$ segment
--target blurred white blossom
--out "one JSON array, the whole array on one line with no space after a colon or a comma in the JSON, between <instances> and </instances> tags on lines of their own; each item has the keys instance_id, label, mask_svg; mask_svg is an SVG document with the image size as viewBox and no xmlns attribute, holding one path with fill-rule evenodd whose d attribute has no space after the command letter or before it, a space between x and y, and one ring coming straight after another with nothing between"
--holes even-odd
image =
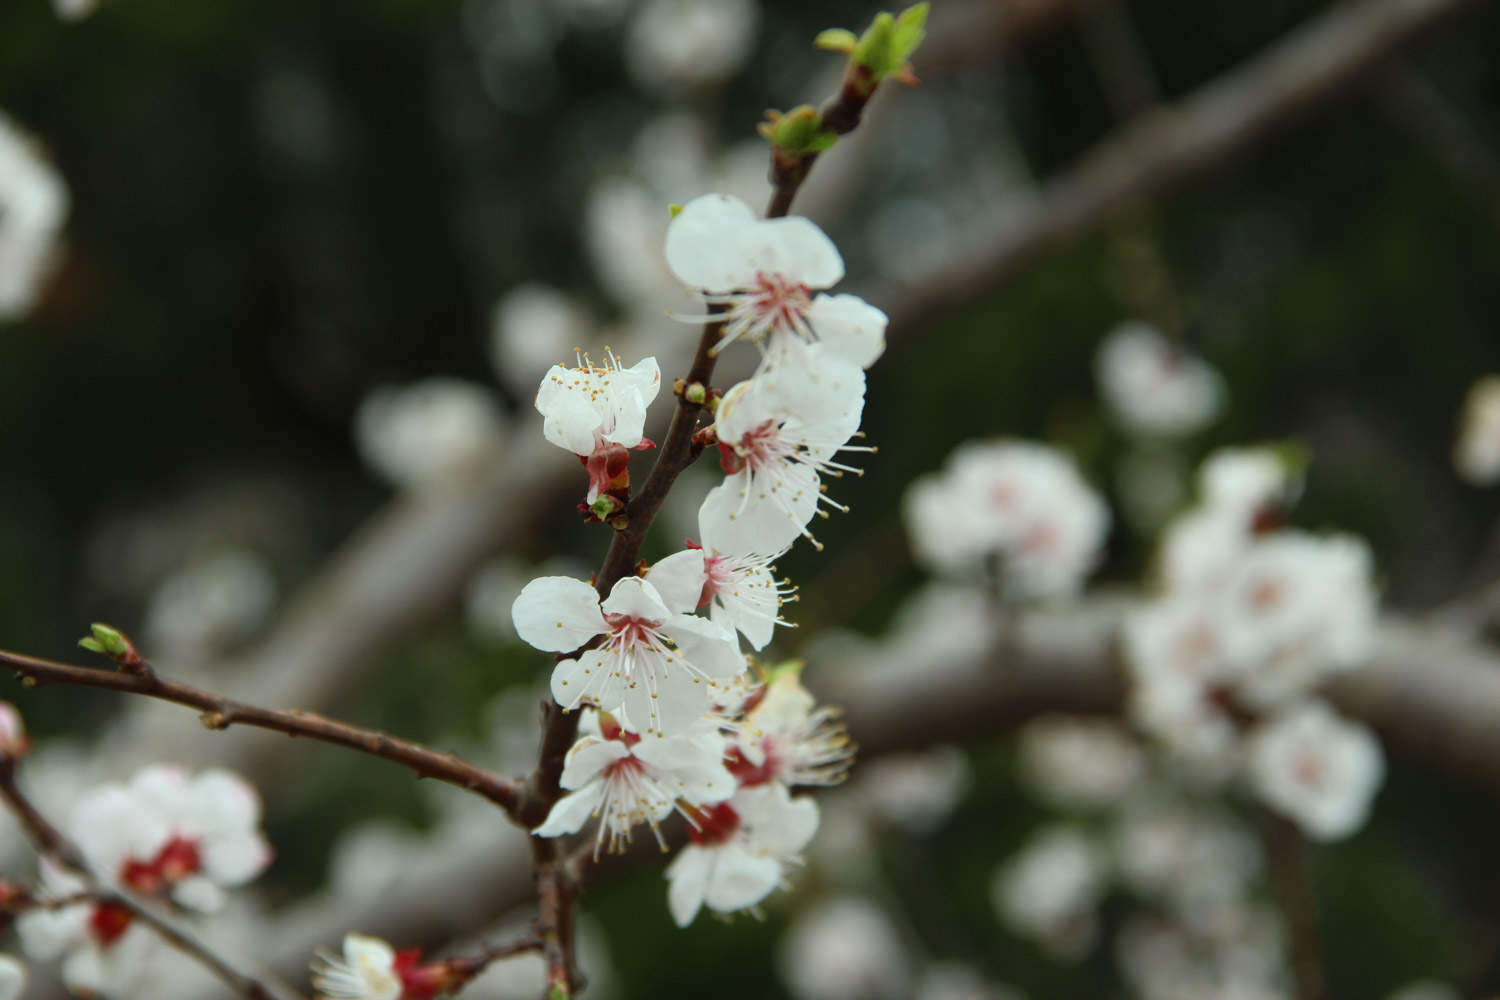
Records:
<instances>
[{"instance_id":1,"label":"blurred white blossom","mask_svg":"<svg viewBox=\"0 0 1500 1000\"><path fill-rule=\"evenodd\" d=\"M529 283L514 287L499 300L493 311L490 332L490 356L499 380L519 394L530 395L545 372L561 357L567 357L591 339L593 322L582 305L565 293L541 284Z\"/></svg>"},{"instance_id":2,"label":"blurred white blossom","mask_svg":"<svg viewBox=\"0 0 1500 1000\"><path fill-rule=\"evenodd\" d=\"M940 826L958 805L970 788L972 778L968 758L960 748L949 745L940 745L923 751L883 756L858 768L858 788L874 811L883 821L916 833L930 832Z\"/></svg>"},{"instance_id":3,"label":"blurred white blossom","mask_svg":"<svg viewBox=\"0 0 1500 1000\"><path fill-rule=\"evenodd\" d=\"M1129 433L1149 437L1180 437L1192 433L1212 421L1222 406L1225 393L1222 377L1204 361L1171 343L1155 329L1141 322L1128 322L1116 328L1102 342L1095 360L1095 373L1102 395L1116 419Z\"/></svg>"},{"instance_id":4,"label":"blurred white blossom","mask_svg":"<svg viewBox=\"0 0 1500 1000\"><path fill-rule=\"evenodd\" d=\"M382 386L371 391L359 405L355 423L356 444L365 463L392 486L417 487L440 482L467 468L490 451L503 435L505 421L492 393L478 385L447 377L433 377L405 386Z\"/></svg>"},{"instance_id":5,"label":"blurred white blossom","mask_svg":"<svg viewBox=\"0 0 1500 1000\"><path fill-rule=\"evenodd\" d=\"M1250 738L1247 767L1253 788L1269 806L1296 822L1307 836L1319 840L1336 840L1350 835L1363 826L1384 775L1384 757L1375 735L1364 726L1341 719L1324 702L1311 700L1299 703L1258 726Z\"/></svg>"},{"instance_id":6,"label":"blurred white blossom","mask_svg":"<svg viewBox=\"0 0 1500 1000\"><path fill-rule=\"evenodd\" d=\"M1500 481L1500 376L1490 375L1481 379L1470 389L1464 406L1459 434L1454 453L1454 464L1460 476L1471 483L1482 486L1492 485Z\"/></svg>"},{"instance_id":7,"label":"blurred white blossom","mask_svg":"<svg viewBox=\"0 0 1500 1000\"><path fill-rule=\"evenodd\" d=\"M275 579L265 561L252 551L231 549L207 555L164 580L152 594L146 613L144 629L149 645L165 660L203 660L251 636L270 614L276 598Z\"/></svg>"},{"instance_id":8,"label":"blurred white blossom","mask_svg":"<svg viewBox=\"0 0 1500 1000\"><path fill-rule=\"evenodd\" d=\"M44 282L56 260L58 235L69 208L69 192L62 178L47 161L35 141L4 115L0 112L0 322L24 317L35 305Z\"/></svg>"},{"instance_id":9,"label":"blurred white blossom","mask_svg":"<svg viewBox=\"0 0 1500 1000\"><path fill-rule=\"evenodd\" d=\"M1073 809L1102 809L1115 805L1135 787L1146 773L1147 762L1140 744L1126 731L1111 721L1049 715L1026 724L1019 735L1019 764L1021 776L1040 798L1058 807Z\"/></svg>"},{"instance_id":10,"label":"blurred white blossom","mask_svg":"<svg viewBox=\"0 0 1500 1000\"><path fill-rule=\"evenodd\" d=\"M1059 960L1080 960L1092 949L1098 933L1097 906L1107 890L1107 859L1098 845L1084 833L1073 827L1058 825L1040 831L996 873L992 887L992 900L1003 921L1018 935L1031 939Z\"/></svg>"},{"instance_id":11,"label":"blurred white blossom","mask_svg":"<svg viewBox=\"0 0 1500 1000\"><path fill-rule=\"evenodd\" d=\"M824 897L798 915L779 944L778 966L793 996L800 1000L900 1000L910 995L910 975L905 950L896 929L881 909L864 898L853 896Z\"/></svg>"},{"instance_id":12,"label":"blurred white blossom","mask_svg":"<svg viewBox=\"0 0 1500 1000\"><path fill-rule=\"evenodd\" d=\"M633 78L647 89L668 93L695 89L723 82L738 72L748 57L757 37L759 7L755 0L647 0L630 25L625 47L626 65Z\"/></svg>"}]
</instances>

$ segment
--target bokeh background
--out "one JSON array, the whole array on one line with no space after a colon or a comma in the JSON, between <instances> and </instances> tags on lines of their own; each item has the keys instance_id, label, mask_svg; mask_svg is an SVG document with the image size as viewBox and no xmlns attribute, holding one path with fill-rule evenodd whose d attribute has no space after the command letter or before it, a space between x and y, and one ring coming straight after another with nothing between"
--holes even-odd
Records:
<instances>
[{"instance_id":1,"label":"bokeh background","mask_svg":"<svg viewBox=\"0 0 1500 1000\"><path fill-rule=\"evenodd\" d=\"M43 143L72 193L63 256L36 310L0 329L0 643L65 660L89 620L160 639L229 692L255 681L238 673L342 551L410 500L381 473L358 414L376 389L444 375L484 387L497 441L524 423L539 367L581 348L652 344L667 379L684 367L696 332L664 314L693 307L655 262L668 205L714 188L765 197L764 154L752 131L764 108L819 101L836 82L839 58L810 47L820 28L864 25L875 9L853 1L377 0L335 5L276 0L113 0L84 20L64 22L41 0L0 6L0 108ZM804 588L779 654L797 655L828 626L879 636L921 578L906 550L899 508L904 487L967 438L1036 437L1068 448L1118 511L1129 443L1101 408L1092 369L1097 343L1122 320L1144 319L1208 358L1230 386L1221 418L1182 447L1183 469L1218 445L1295 439L1312 457L1297 523L1356 531L1373 544L1387 606L1415 616L1447 606L1500 575L1495 494L1460 481L1450 459L1464 393L1500 366L1500 9L1471 2L1210 171L1191 171L935 304L933 283L999 229L1003 206L1022 205L1131 118L1190 95L1304 28L1327 4L954 0L934 5L932 45L915 59L921 87L882 90L864 131L826 156L802 203L841 245L854 287L901 320L870 382L865 430L880 449L836 494L853 509L818 529L828 551L797 550L781 567ZM1333 997L1377 997L1424 975L1456 983L1467 997L1500 988L1500 896L1492 789L1395 758L1370 827L1316 856L1312 873ZM574 515L581 478L537 503L500 505L466 576L503 555L478 587L410 585L422 612L378 644L325 707L337 715L448 745L495 746L499 718L529 722L529 694L494 700L543 675L550 661L505 637L502 597L528 564L559 556L586 574L606 547L605 530ZM1127 996L1106 947L1082 963L1057 963L1002 928L986 889L994 866L1051 815L1017 784L1011 731L954 732L967 790L935 824L874 828L875 862L856 887L891 918L911 962L958 960L1033 997ZM756 919L672 928L656 863L629 866L584 898L619 996L788 996L776 959L790 917L816 897L823 873ZM425 791L379 762L306 747L300 768L263 785L278 861L264 881L273 907L325 885L341 836L378 816L415 837L446 815ZM110 695L14 691L36 732L87 743L121 708ZM1118 513L1100 585L1138 582L1149 563L1151 530ZM541 473L499 445L492 477L525 485ZM189 762L209 740L190 718L166 740ZM690 515L657 531L660 552L692 533ZM519 287L560 292L527 314ZM436 922L411 944L442 945L452 929ZM398 592L408 564L383 568Z\"/></svg>"}]
</instances>

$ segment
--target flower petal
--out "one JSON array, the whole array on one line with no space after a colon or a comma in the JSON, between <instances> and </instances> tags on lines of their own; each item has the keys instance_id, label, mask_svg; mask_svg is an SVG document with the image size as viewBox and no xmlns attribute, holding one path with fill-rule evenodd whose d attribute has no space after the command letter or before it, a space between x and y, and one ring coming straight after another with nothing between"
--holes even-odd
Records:
<instances>
[{"instance_id":1,"label":"flower petal","mask_svg":"<svg viewBox=\"0 0 1500 1000\"><path fill-rule=\"evenodd\" d=\"M888 323L886 314L858 297L850 294L829 295L820 294L813 301L807 317L817 337L817 346L820 350L867 369L880 357L885 348L885 333Z\"/></svg>"},{"instance_id":2,"label":"flower petal","mask_svg":"<svg viewBox=\"0 0 1500 1000\"><path fill-rule=\"evenodd\" d=\"M843 278L845 271L843 260L831 239L814 223L804 217L789 217L759 222L743 231L740 237L743 251L754 264L754 271L778 274L814 289L829 288Z\"/></svg>"},{"instance_id":3,"label":"flower petal","mask_svg":"<svg viewBox=\"0 0 1500 1000\"><path fill-rule=\"evenodd\" d=\"M700 549L686 549L656 562L649 570L647 580L655 588L665 605L672 611L680 613L691 613L696 609L707 578L704 568L704 552Z\"/></svg>"},{"instance_id":4,"label":"flower petal","mask_svg":"<svg viewBox=\"0 0 1500 1000\"><path fill-rule=\"evenodd\" d=\"M814 515L817 505L817 490L808 488L789 489L774 485L752 491L748 471L740 471L710 491L700 510L700 520L711 532L715 546L719 551L740 553L774 551L787 547L799 537Z\"/></svg>"},{"instance_id":5,"label":"flower petal","mask_svg":"<svg viewBox=\"0 0 1500 1000\"><path fill-rule=\"evenodd\" d=\"M569 577L551 576L536 579L527 584L513 604L512 617L518 636L537 649L552 652L564 652L579 648L595 636L605 633L609 630L601 612L597 593L586 583Z\"/></svg>"},{"instance_id":6,"label":"flower petal","mask_svg":"<svg viewBox=\"0 0 1500 1000\"><path fill-rule=\"evenodd\" d=\"M760 902L776 888L781 876L781 864L775 858L751 854L732 842L720 849L718 861L705 893L705 903L712 909L726 913L739 911Z\"/></svg>"},{"instance_id":7,"label":"flower petal","mask_svg":"<svg viewBox=\"0 0 1500 1000\"><path fill-rule=\"evenodd\" d=\"M687 615L676 615L662 625L662 630L675 644L692 665L709 676L720 679L736 676L746 669L746 662L740 651L733 631L704 618Z\"/></svg>"},{"instance_id":8,"label":"flower petal","mask_svg":"<svg viewBox=\"0 0 1500 1000\"><path fill-rule=\"evenodd\" d=\"M602 606L603 613L623 615L627 617L657 622L664 620L672 614L653 585L638 577L630 576L617 581Z\"/></svg>"},{"instance_id":9,"label":"flower petal","mask_svg":"<svg viewBox=\"0 0 1500 1000\"><path fill-rule=\"evenodd\" d=\"M534 835L548 838L576 832L584 826L601 804L605 786L604 781L595 781L561 798L554 805L543 824L533 831Z\"/></svg>"},{"instance_id":10,"label":"flower petal","mask_svg":"<svg viewBox=\"0 0 1500 1000\"><path fill-rule=\"evenodd\" d=\"M677 856L666 869L665 874L669 884L668 895L669 910L678 927L685 927L692 923L704 900L715 858L716 851L693 845L687 845L680 850Z\"/></svg>"},{"instance_id":11,"label":"flower petal","mask_svg":"<svg viewBox=\"0 0 1500 1000\"><path fill-rule=\"evenodd\" d=\"M754 211L742 201L723 194L706 194L688 203L669 224L665 244L665 257L669 268L678 279L691 288L713 292L727 292L748 286L754 281L756 266L740 249L739 232L759 222Z\"/></svg>"},{"instance_id":12,"label":"flower petal","mask_svg":"<svg viewBox=\"0 0 1500 1000\"><path fill-rule=\"evenodd\" d=\"M630 750L621 740L596 740L582 739L568 752L561 781L562 787L577 790L615 762L631 754Z\"/></svg>"}]
</instances>

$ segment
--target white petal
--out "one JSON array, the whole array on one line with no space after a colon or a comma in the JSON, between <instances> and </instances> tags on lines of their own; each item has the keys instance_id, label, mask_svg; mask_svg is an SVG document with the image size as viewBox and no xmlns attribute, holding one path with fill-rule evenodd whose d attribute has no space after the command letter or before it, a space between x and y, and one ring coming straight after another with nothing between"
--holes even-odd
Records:
<instances>
[{"instance_id":1,"label":"white petal","mask_svg":"<svg viewBox=\"0 0 1500 1000\"><path fill-rule=\"evenodd\" d=\"M706 528L705 535L713 535L715 549L723 552L744 553L775 551L787 547L799 537L816 512L818 492L814 489L788 490L781 488L757 489L751 494L749 470L741 470L707 493L698 518ZM776 498L781 499L790 512L783 510Z\"/></svg>"},{"instance_id":2,"label":"white petal","mask_svg":"<svg viewBox=\"0 0 1500 1000\"><path fill-rule=\"evenodd\" d=\"M204 845L204 868L209 877L221 886L234 887L245 884L259 875L272 860L273 852L262 836L255 830L246 830L233 835L219 837L206 841Z\"/></svg>"},{"instance_id":3,"label":"white petal","mask_svg":"<svg viewBox=\"0 0 1500 1000\"><path fill-rule=\"evenodd\" d=\"M821 294L814 299L807 317L818 339L817 343L821 350L867 369L880 357L885 348L885 333L889 320L884 313L857 296L846 294L833 296Z\"/></svg>"},{"instance_id":4,"label":"white petal","mask_svg":"<svg viewBox=\"0 0 1500 1000\"><path fill-rule=\"evenodd\" d=\"M779 602L774 576L766 566L752 566L738 573L728 587L720 590L710 610L711 620L729 628L738 629L756 651L763 649L772 640L779 611Z\"/></svg>"},{"instance_id":5,"label":"white petal","mask_svg":"<svg viewBox=\"0 0 1500 1000\"><path fill-rule=\"evenodd\" d=\"M605 711L613 711L620 706L624 680L619 657L590 649L576 659L562 660L555 666L551 679L551 689L554 699L563 707L571 709L585 703L592 704Z\"/></svg>"},{"instance_id":6,"label":"white petal","mask_svg":"<svg viewBox=\"0 0 1500 1000\"><path fill-rule=\"evenodd\" d=\"M698 669L712 677L720 679L736 676L745 670L746 665L733 632L721 625L700 617L685 615L676 615L662 625L662 630L679 648L689 661Z\"/></svg>"},{"instance_id":7,"label":"white petal","mask_svg":"<svg viewBox=\"0 0 1500 1000\"><path fill-rule=\"evenodd\" d=\"M781 865L775 858L753 855L732 843L720 849L718 861L705 893L705 902L710 908L722 912L735 912L759 903L776 888L781 876Z\"/></svg>"},{"instance_id":8,"label":"white petal","mask_svg":"<svg viewBox=\"0 0 1500 1000\"><path fill-rule=\"evenodd\" d=\"M816 803L809 797L792 798L786 787L778 783L742 789L732 800L732 805L741 818L747 837L758 850L780 857L791 857L801 851L815 834L819 817Z\"/></svg>"},{"instance_id":9,"label":"white petal","mask_svg":"<svg viewBox=\"0 0 1500 1000\"><path fill-rule=\"evenodd\" d=\"M547 441L579 455L590 455L594 448L594 435L604 422L603 414L591 403L587 394L572 388L575 380L573 370L562 366L554 366L543 379L534 406L544 416L543 435Z\"/></svg>"},{"instance_id":10,"label":"white petal","mask_svg":"<svg viewBox=\"0 0 1500 1000\"><path fill-rule=\"evenodd\" d=\"M707 578L704 568L704 552L700 549L686 549L656 562L650 569L647 578L670 610L681 613L692 613L697 607Z\"/></svg>"},{"instance_id":11,"label":"white petal","mask_svg":"<svg viewBox=\"0 0 1500 1000\"><path fill-rule=\"evenodd\" d=\"M689 845L682 848L664 872L669 883L668 897L669 909L674 920L679 927L686 927L692 922L704 900L716 852L694 845Z\"/></svg>"},{"instance_id":12,"label":"white petal","mask_svg":"<svg viewBox=\"0 0 1500 1000\"><path fill-rule=\"evenodd\" d=\"M828 288L841 280L845 272L841 256L830 238L815 224L803 217L790 217L764 221L747 228L740 237L743 251L753 263L755 271L778 274L814 289Z\"/></svg>"},{"instance_id":13,"label":"white petal","mask_svg":"<svg viewBox=\"0 0 1500 1000\"><path fill-rule=\"evenodd\" d=\"M202 876L192 876L183 880L172 888L171 895L174 902L186 908L202 913L214 913L222 908L224 901L224 894L210 879Z\"/></svg>"},{"instance_id":14,"label":"white petal","mask_svg":"<svg viewBox=\"0 0 1500 1000\"><path fill-rule=\"evenodd\" d=\"M106 983L97 947L91 944L73 949L65 958L61 967L61 973L64 984L70 993L83 996L89 996L118 989L120 984Z\"/></svg>"},{"instance_id":15,"label":"white petal","mask_svg":"<svg viewBox=\"0 0 1500 1000\"><path fill-rule=\"evenodd\" d=\"M538 578L527 584L513 604L512 617L518 635L526 642L543 651L564 652L579 648L595 636L608 632L596 592L586 583L569 577L554 576Z\"/></svg>"},{"instance_id":16,"label":"white petal","mask_svg":"<svg viewBox=\"0 0 1500 1000\"><path fill-rule=\"evenodd\" d=\"M726 292L747 287L754 281L756 265L739 248L739 232L759 222L754 211L741 200L721 194L708 194L689 202L668 226L665 244L665 257L669 268L677 278L689 287L712 292Z\"/></svg>"},{"instance_id":17,"label":"white petal","mask_svg":"<svg viewBox=\"0 0 1500 1000\"><path fill-rule=\"evenodd\" d=\"M630 576L617 581L601 608L608 614L617 614L649 621L661 621L671 616L671 613L652 584L638 577Z\"/></svg>"},{"instance_id":18,"label":"white petal","mask_svg":"<svg viewBox=\"0 0 1500 1000\"><path fill-rule=\"evenodd\" d=\"M581 740L568 752L561 781L563 788L577 789L598 775L616 761L630 755L630 749L620 740L586 740Z\"/></svg>"},{"instance_id":19,"label":"white petal","mask_svg":"<svg viewBox=\"0 0 1500 1000\"><path fill-rule=\"evenodd\" d=\"M536 836L549 838L577 832L591 817L601 804L605 785L601 779L559 799L554 805L544 823L533 831Z\"/></svg>"},{"instance_id":20,"label":"white petal","mask_svg":"<svg viewBox=\"0 0 1500 1000\"><path fill-rule=\"evenodd\" d=\"M260 798L254 786L236 774L223 770L209 770L196 777L189 786L188 813L196 830L205 834L213 832L234 833L252 830L259 824L261 809Z\"/></svg>"},{"instance_id":21,"label":"white petal","mask_svg":"<svg viewBox=\"0 0 1500 1000\"><path fill-rule=\"evenodd\" d=\"M15 926L24 952L31 958L38 961L53 961L71 945L84 939L87 935L92 908L83 904L52 911L36 909L22 914L16 919Z\"/></svg>"}]
</instances>

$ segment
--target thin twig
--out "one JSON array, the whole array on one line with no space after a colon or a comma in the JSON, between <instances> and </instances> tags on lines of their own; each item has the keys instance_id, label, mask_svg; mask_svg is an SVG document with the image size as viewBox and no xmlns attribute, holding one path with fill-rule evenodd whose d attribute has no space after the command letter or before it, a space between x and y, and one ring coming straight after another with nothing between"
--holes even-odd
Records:
<instances>
[{"instance_id":1,"label":"thin twig","mask_svg":"<svg viewBox=\"0 0 1500 1000\"><path fill-rule=\"evenodd\" d=\"M1291 962L1298 1000L1324 1000L1326 993L1315 904L1306 868L1306 845L1296 825L1279 816L1266 814L1263 836L1269 862L1271 878L1290 932Z\"/></svg>"},{"instance_id":2,"label":"thin twig","mask_svg":"<svg viewBox=\"0 0 1500 1000\"><path fill-rule=\"evenodd\" d=\"M68 665L0 650L0 666L12 669L32 684L55 683L108 689L163 700L199 709L204 726L219 731L237 723L342 746L404 765L421 777L429 777L471 791L493 802L511 816L517 816L522 794L518 783L499 777L450 753L436 751L420 744L299 710L270 709L240 702L150 673L134 674Z\"/></svg>"}]
</instances>

